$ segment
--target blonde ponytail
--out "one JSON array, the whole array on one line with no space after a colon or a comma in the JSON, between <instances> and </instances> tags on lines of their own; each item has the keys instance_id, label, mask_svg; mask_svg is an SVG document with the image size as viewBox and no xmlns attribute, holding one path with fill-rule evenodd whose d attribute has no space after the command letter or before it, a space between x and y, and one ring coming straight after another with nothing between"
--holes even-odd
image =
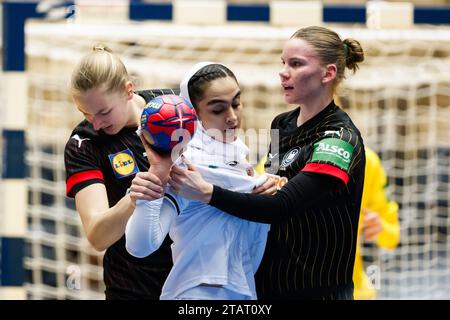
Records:
<instances>
[{"instance_id":1,"label":"blonde ponytail","mask_svg":"<svg viewBox=\"0 0 450 320\"><path fill-rule=\"evenodd\" d=\"M91 89L99 89L109 93L125 91L125 83L130 80L127 70L121 60L113 53L111 49L104 45L100 44L93 45L92 51L81 59L73 70L70 83L70 89L72 96L77 96Z\"/></svg>"}]
</instances>

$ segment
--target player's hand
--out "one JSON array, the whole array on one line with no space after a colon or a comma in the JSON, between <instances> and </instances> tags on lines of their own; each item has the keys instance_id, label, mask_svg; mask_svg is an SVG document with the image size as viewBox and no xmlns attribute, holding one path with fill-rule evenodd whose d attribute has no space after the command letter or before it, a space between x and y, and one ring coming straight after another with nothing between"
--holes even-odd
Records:
<instances>
[{"instance_id":1,"label":"player's hand","mask_svg":"<svg viewBox=\"0 0 450 320\"><path fill-rule=\"evenodd\" d=\"M272 177L268 176L265 182L258 186L252 190L252 193L256 194L267 195L274 195L277 191L277 186L274 179Z\"/></svg>"},{"instance_id":2,"label":"player's hand","mask_svg":"<svg viewBox=\"0 0 450 320\"><path fill-rule=\"evenodd\" d=\"M150 201L161 198L164 194L164 189L161 180L155 175L149 172L138 172L132 182L130 189L130 197L135 206L137 199Z\"/></svg>"},{"instance_id":3,"label":"player's hand","mask_svg":"<svg viewBox=\"0 0 450 320\"><path fill-rule=\"evenodd\" d=\"M172 162L171 154L160 154L154 150L142 136L139 136L144 146L146 153L146 155L150 165L149 172L150 172L158 177L164 185L166 184L169 176L171 166L173 165L173 160Z\"/></svg>"},{"instance_id":4,"label":"player's hand","mask_svg":"<svg viewBox=\"0 0 450 320\"><path fill-rule=\"evenodd\" d=\"M377 212L369 210L370 209L363 208L362 211L363 216L362 219L361 227L362 233L365 239L368 240L374 240L383 229L380 216Z\"/></svg>"},{"instance_id":5,"label":"player's hand","mask_svg":"<svg viewBox=\"0 0 450 320\"><path fill-rule=\"evenodd\" d=\"M188 199L201 201L205 203L209 203L212 197L213 185L205 181L197 170L187 159L183 157L186 165L187 165L187 169L182 168L178 166L173 166L171 170L170 175L169 183L175 192L177 194Z\"/></svg>"}]
</instances>

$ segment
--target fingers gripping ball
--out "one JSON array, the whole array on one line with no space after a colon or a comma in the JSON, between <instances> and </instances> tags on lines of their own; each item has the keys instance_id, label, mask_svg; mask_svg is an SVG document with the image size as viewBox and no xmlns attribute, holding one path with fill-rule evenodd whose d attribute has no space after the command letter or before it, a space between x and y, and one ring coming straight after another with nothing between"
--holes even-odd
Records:
<instances>
[{"instance_id":1,"label":"fingers gripping ball","mask_svg":"<svg viewBox=\"0 0 450 320\"><path fill-rule=\"evenodd\" d=\"M141 133L148 143L157 151L164 153L168 153L178 144L182 142L184 144L188 142L193 135L195 131L197 120L197 115L191 103L182 97L175 95L161 95L151 100L144 109L141 116Z\"/></svg>"}]
</instances>

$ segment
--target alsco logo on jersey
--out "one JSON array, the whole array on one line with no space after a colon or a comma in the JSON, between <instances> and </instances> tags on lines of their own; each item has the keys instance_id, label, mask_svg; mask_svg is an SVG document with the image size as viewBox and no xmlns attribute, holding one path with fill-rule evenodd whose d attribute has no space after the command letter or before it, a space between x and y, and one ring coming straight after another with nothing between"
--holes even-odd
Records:
<instances>
[{"instance_id":1,"label":"alsco logo on jersey","mask_svg":"<svg viewBox=\"0 0 450 320\"><path fill-rule=\"evenodd\" d=\"M135 174L139 171L134 157L132 151L128 149L119 152L115 154L108 155L114 173L117 178L123 178Z\"/></svg>"},{"instance_id":2,"label":"alsco logo on jersey","mask_svg":"<svg viewBox=\"0 0 450 320\"><path fill-rule=\"evenodd\" d=\"M342 169L346 170L348 169L353 152L354 147L349 143L339 139L335 138L328 138L322 140L314 145L314 150L312 160L312 162L319 161L327 162L333 164Z\"/></svg>"},{"instance_id":3,"label":"alsco logo on jersey","mask_svg":"<svg viewBox=\"0 0 450 320\"><path fill-rule=\"evenodd\" d=\"M322 151L327 152L336 153L343 158L344 161L349 162L350 160L350 153L343 148L338 147L340 146L326 144L324 143L319 143L319 145L317 149L316 150L317 152Z\"/></svg>"}]
</instances>

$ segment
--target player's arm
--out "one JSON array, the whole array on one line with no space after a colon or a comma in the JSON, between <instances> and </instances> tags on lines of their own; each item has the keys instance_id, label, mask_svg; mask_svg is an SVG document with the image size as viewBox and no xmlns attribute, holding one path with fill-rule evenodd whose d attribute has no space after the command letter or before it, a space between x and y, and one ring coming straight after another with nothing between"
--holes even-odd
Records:
<instances>
[{"instance_id":1,"label":"player's arm","mask_svg":"<svg viewBox=\"0 0 450 320\"><path fill-rule=\"evenodd\" d=\"M386 191L387 177L384 169L382 166L381 161L374 152L372 156L368 153L366 170L366 174L370 174L372 182L367 191L369 192L366 210L370 210L369 215L365 214L363 218L363 227L369 225L370 216L378 215L376 217L380 226L380 230L376 235L377 244L381 247L388 249L396 247L400 239L400 228L398 218L398 206L396 202L389 200ZM370 232L370 228L363 228L369 232ZM375 214L370 214L371 211Z\"/></svg>"},{"instance_id":2,"label":"player's arm","mask_svg":"<svg viewBox=\"0 0 450 320\"><path fill-rule=\"evenodd\" d=\"M120 239L124 233L126 224L134 209L134 204L129 195L125 196L111 208L109 207L106 189L103 183L95 183L87 186L76 193L75 198L77 210L81 218L82 224L88 240L93 247L99 251L103 251Z\"/></svg>"},{"instance_id":3,"label":"player's arm","mask_svg":"<svg viewBox=\"0 0 450 320\"><path fill-rule=\"evenodd\" d=\"M340 187L340 182L335 178L327 175L314 173L301 172L293 178L280 190L276 194L272 196L256 194L246 194L236 193L214 186L209 204L234 215L248 220L266 223L275 223L289 218L302 212L313 205L322 195L330 192L335 189Z\"/></svg>"},{"instance_id":4,"label":"player's arm","mask_svg":"<svg viewBox=\"0 0 450 320\"><path fill-rule=\"evenodd\" d=\"M266 223L272 223L287 219L294 215L301 213L315 203L318 199L347 184L349 177L348 172L359 163L360 166L363 154L361 147L356 149L350 142L334 138L328 138L322 140L314 145L314 149L312 153L310 162L276 194L272 196L251 194L245 194L228 191L204 181L201 176L191 164L187 170L177 167L172 168L169 182L176 192L183 197L202 201L238 217L249 220Z\"/></svg>"},{"instance_id":5,"label":"player's arm","mask_svg":"<svg viewBox=\"0 0 450 320\"><path fill-rule=\"evenodd\" d=\"M168 176L171 160L164 159L156 153L143 141L151 165L148 172L143 172L136 175L132 182L130 195L136 199L136 207L126 226L125 232L126 238L126 249L132 255L139 258L143 258L149 255L160 247L167 235L173 222L180 211L178 203L175 196L168 194L163 198L163 182Z\"/></svg>"},{"instance_id":6,"label":"player's arm","mask_svg":"<svg viewBox=\"0 0 450 320\"><path fill-rule=\"evenodd\" d=\"M126 238L126 250L132 255L139 258L143 258L151 254L159 248L167 235L173 222L178 214L178 206L175 199L168 194L166 197L151 201L137 200L136 207L132 216L128 221L125 232Z\"/></svg>"},{"instance_id":7,"label":"player's arm","mask_svg":"<svg viewBox=\"0 0 450 320\"><path fill-rule=\"evenodd\" d=\"M381 220L382 230L378 236L377 241L378 245L384 248L389 249L395 248L398 244L400 240L400 228L398 218L398 205L394 202L389 202L386 207L386 209L380 216Z\"/></svg>"},{"instance_id":8,"label":"player's arm","mask_svg":"<svg viewBox=\"0 0 450 320\"><path fill-rule=\"evenodd\" d=\"M105 184L87 180L86 183L91 183L76 192L75 197L76 207L81 219L84 230L88 240L96 250L103 251L121 238L125 231L125 226L135 207L137 199L141 196L159 198L164 194L163 189L159 180L153 176L151 181L145 183L152 184L154 192L145 188L145 195L142 195L138 192L144 187L136 187L138 191L126 195L111 208L109 205ZM141 181L140 175L145 175L149 173L140 173L134 178Z\"/></svg>"},{"instance_id":9,"label":"player's arm","mask_svg":"<svg viewBox=\"0 0 450 320\"><path fill-rule=\"evenodd\" d=\"M99 164L98 154L97 150L98 146L88 139L80 143L76 139L71 138L66 145L65 152L65 161L67 177L66 186L67 197L75 197L76 207L81 219L84 230L88 240L94 248L100 251L104 250L113 244L123 236L127 221L134 210L136 198L132 193L123 197L113 206L110 208L102 170ZM162 194L164 189L160 188ZM82 136L86 136L84 132Z\"/></svg>"},{"instance_id":10,"label":"player's arm","mask_svg":"<svg viewBox=\"0 0 450 320\"><path fill-rule=\"evenodd\" d=\"M177 194L187 198L202 201L240 218L257 222L268 223L273 223L287 219L296 214L309 207L322 195L341 186L341 182L336 179L335 177L323 174L304 172L299 173L293 178L279 191L274 195L267 195L240 193L226 190L205 181L192 165L189 165L188 169L184 169L177 167L173 168L169 182Z\"/></svg>"}]
</instances>

